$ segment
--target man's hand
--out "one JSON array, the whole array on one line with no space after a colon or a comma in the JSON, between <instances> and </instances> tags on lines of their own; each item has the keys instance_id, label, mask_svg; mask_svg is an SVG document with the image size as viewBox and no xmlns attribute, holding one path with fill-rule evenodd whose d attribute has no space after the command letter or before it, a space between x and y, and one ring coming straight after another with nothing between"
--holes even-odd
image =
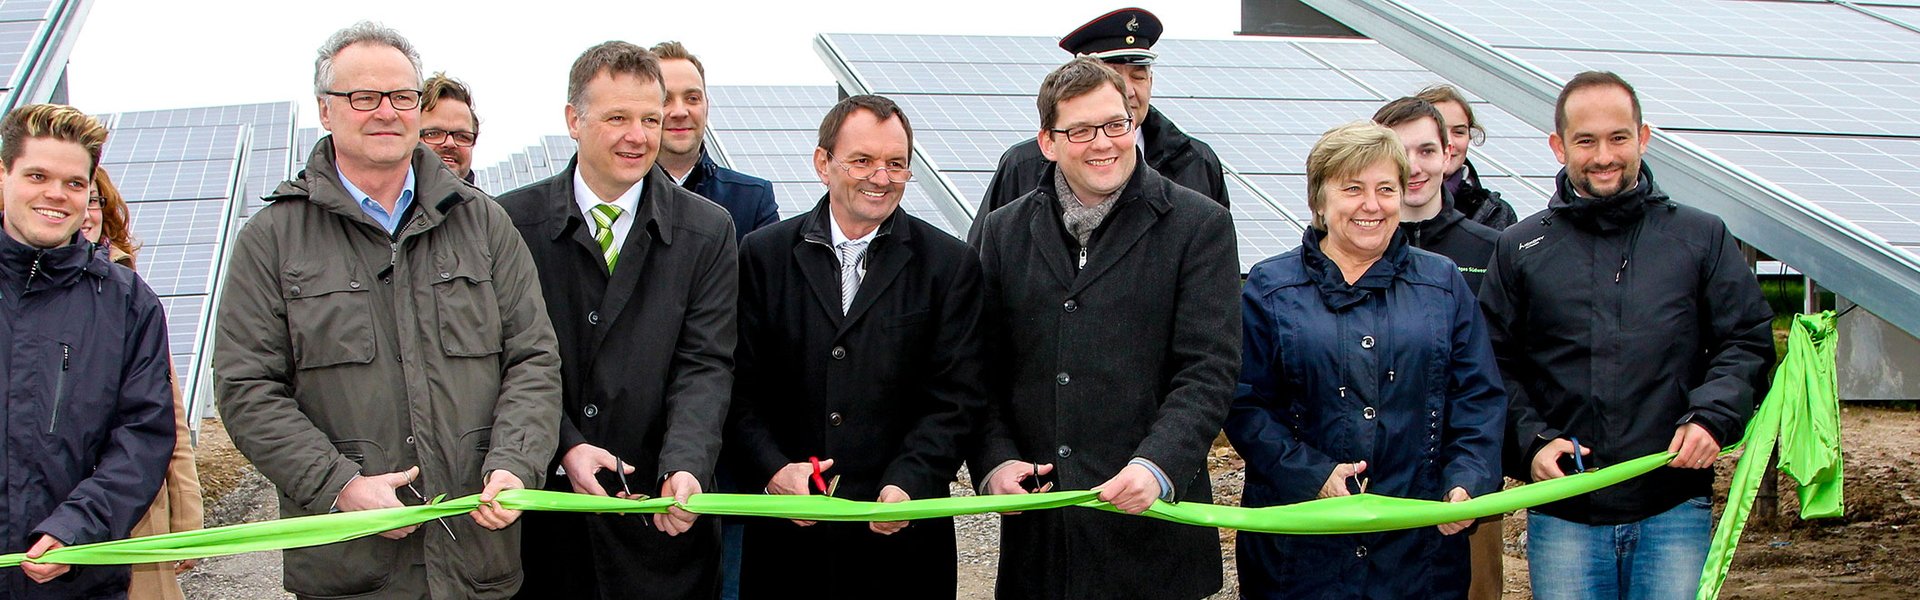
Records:
<instances>
[{"instance_id":1,"label":"man's hand","mask_svg":"<svg viewBox=\"0 0 1920 600\"><path fill-rule=\"evenodd\" d=\"M1347 481L1360 474L1365 472L1367 464L1364 460L1354 463L1337 463L1318 493L1317 498L1332 498L1352 495L1347 486Z\"/></svg>"},{"instance_id":2,"label":"man's hand","mask_svg":"<svg viewBox=\"0 0 1920 600\"><path fill-rule=\"evenodd\" d=\"M1050 474L1055 466L1051 464L1036 464L1022 461L1010 460L990 472L984 487L987 494L992 495L1025 494L1030 492L1021 484L1028 479ZM1051 490L1052 485L1049 481L1033 493L1043 493Z\"/></svg>"},{"instance_id":3,"label":"man's hand","mask_svg":"<svg viewBox=\"0 0 1920 600\"><path fill-rule=\"evenodd\" d=\"M420 469L416 466L405 471L373 475L362 475L351 480L338 495L334 504L339 511L345 512L402 507L395 490L408 485L417 479ZM402 539L416 530L419 525L415 525L379 533L383 537L396 540Z\"/></svg>"},{"instance_id":4,"label":"man's hand","mask_svg":"<svg viewBox=\"0 0 1920 600\"><path fill-rule=\"evenodd\" d=\"M883 503L896 503L906 501L910 499L909 495L896 485L885 485L878 495L877 501ZM870 530L876 533L884 535L890 535L903 529L910 523L907 521L896 521L892 522L870 522Z\"/></svg>"},{"instance_id":5,"label":"man's hand","mask_svg":"<svg viewBox=\"0 0 1920 600\"><path fill-rule=\"evenodd\" d=\"M1564 477L1565 473L1560 468L1558 462L1561 456L1570 455L1575 451L1576 445L1564 438L1556 438L1534 455L1531 467L1531 473L1535 482ZM1582 457L1591 454L1591 447L1579 446L1578 451Z\"/></svg>"},{"instance_id":6,"label":"man's hand","mask_svg":"<svg viewBox=\"0 0 1920 600\"><path fill-rule=\"evenodd\" d=\"M1668 465L1675 468L1701 469L1710 468L1718 456L1721 447L1704 428L1696 423L1689 422L1679 427L1667 451L1678 454Z\"/></svg>"},{"instance_id":7,"label":"man's hand","mask_svg":"<svg viewBox=\"0 0 1920 600\"><path fill-rule=\"evenodd\" d=\"M43 584L63 575L70 570L70 566L63 564L43 564L31 562L23 562L19 565L24 572L33 582ZM25 554L26 558L31 560L40 558L46 552L66 545L49 535L42 534Z\"/></svg>"},{"instance_id":8,"label":"man's hand","mask_svg":"<svg viewBox=\"0 0 1920 600\"><path fill-rule=\"evenodd\" d=\"M1100 492L1099 499L1109 503L1129 514L1139 514L1147 510L1162 493L1158 480L1148 468L1139 464L1129 464L1111 479L1091 490Z\"/></svg>"},{"instance_id":9,"label":"man's hand","mask_svg":"<svg viewBox=\"0 0 1920 600\"><path fill-rule=\"evenodd\" d=\"M1474 518L1460 521L1440 524L1436 526L1443 535L1453 535L1465 530L1473 524ZM1448 492L1446 500L1451 503L1463 502L1472 498L1462 487L1455 487Z\"/></svg>"},{"instance_id":10,"label":"man's hand","mask_svg":"<svg viewBox=\"0 0 1920 600\"><path fill-rule=\"evenodd\" d=\"M564 470L573 490L577 493L604 496L611 495L598 482L596 475L599 471L621 469L623 463L608 451L594 445L582 443L568 450L562 458L561 465ZM625 464L621 474L632 474L635 468L630 464ZM621 491L617 495L623 498L630 497L626 491Z\"/></svg>"},{"instance_id":11,"label":"man's hand","mask_svg":"<svg viewBox=\"0 0 1920 600\"><path fill-rule=\"evenodd\" d=\"M475 522L490 530L498 530L506 528L519 518L521 511L502 508L495 498L499 492L509 489L524 489L523 482L515 475L505 470L497 469L489 473L479 499L481 505L471 515Z\"/></svg>"},{"instance_id":12,"label":"man's hand","mask_svg":"<svg viewBox=\"0 0 1920 600\"><path fill-rule=\"evenodd\" d=\"M684 471L676 471L665 480L660 489L660 498L674 498L678 504L668 507L668 512L653 515L652 519L655 527L671 536L676 536L691 529L698 516L683 509L680 505L685 503L690 496L702 493L701 485L691 473Z\"/></svg>"},{"instance_id":13,"label":"man's hand","mask_svg":"<svg viewBox=\"0 0 1920 600\"><path fill-rule=\"evenodd\" d=\"M788 463L775 473L765 487L765 493L779 495L810 495L808 483L813 472L813 465L808 462ZM829 458L819 461L820 472L824 473L832 467L834 460ZM815 521L793 520L795 524L804 527L813 525Z\"/></svg>"}]
</instances>

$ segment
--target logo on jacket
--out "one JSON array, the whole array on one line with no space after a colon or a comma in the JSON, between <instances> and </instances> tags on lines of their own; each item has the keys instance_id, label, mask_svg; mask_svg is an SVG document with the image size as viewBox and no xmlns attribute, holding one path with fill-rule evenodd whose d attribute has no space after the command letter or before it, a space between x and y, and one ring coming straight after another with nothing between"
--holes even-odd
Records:
<instances>
[{"instance_id":1,"label":"logo on jacket","mask_svg":"<svg viewBox=\"0 0 1920 600\"><path fill-rule=\"evenodd\" d=\"M1518 248L1521 250L1526 250L1542 242L1545 236L1543 235L1523 243Z\"/></svg>"}]
</instances>

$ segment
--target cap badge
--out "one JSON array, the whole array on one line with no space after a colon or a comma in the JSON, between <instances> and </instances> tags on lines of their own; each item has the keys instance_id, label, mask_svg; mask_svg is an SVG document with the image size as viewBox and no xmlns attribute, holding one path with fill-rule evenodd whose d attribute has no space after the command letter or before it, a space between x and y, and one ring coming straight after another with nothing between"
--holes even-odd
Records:
<instances>
[{"instance_id":1,"label":"cap badge","mask_svg":"<svg viewBox=\"0 0 1920 600\"><path fill-rule=\"evenodd\" d=\"M1130 32L1137 32L1139 28L1139 24L1137 16L1131 18L1126 25L1126 29ZM1132 43L1130 39L1128 43Z\"/></svg>"}]
</instances>

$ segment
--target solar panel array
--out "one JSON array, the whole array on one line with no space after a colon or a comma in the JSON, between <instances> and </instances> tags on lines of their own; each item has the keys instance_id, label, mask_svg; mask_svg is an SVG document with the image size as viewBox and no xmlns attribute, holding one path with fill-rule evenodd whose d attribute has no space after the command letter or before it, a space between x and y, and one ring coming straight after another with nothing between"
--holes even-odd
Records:
<instances>
[{"instance_id":1,"label":"solar panel array","mask_svg":"<svg viewBox=\"0 0 1920 600\"><path fill-rule=\"evenodd\" d=\"M1366 41L1274 40L1163 40L1157 43L1152 104L1183 130L1213 147L1227 170L1243 268L1297 245L1307 218L1305 156L1319 135L1333 126L1367 118L1388 100L1412 94L1441 78L1378 44ZM884 95L900 102L915 122L915 140L929 162L949 181L969 214L979 205L1000 155L1011 145L1034 136L1039 127L1034 97L1045 74L1070 58L1051 37L826 34L820 38L847 87ZM1474 161L1488 187L1500 191L1523 215L1543 208L1558 167L1544 141L1546 134L1473 97L1477 119L1490 133L1485 145L1475 149Z\"/></svg>"},{"instance_id":2,"label":"solar panel array","mask_svg":"<svg viewBox=\"0 0 1920 600\"><path fill-rule=\"evenodd\" d=\"M288 174L295 111L292 103L261 104L123 113L103 117L112 129L101 160L129 206L131 232L142 245L136 264L143 279L162 299L168 321L170 350L184 394L196 400L196 416L210 393L201 386L211 343L209 303L216 295L225 245L248 204L243 199L253 198Z\"/></svg>"},{"instance_id":3,"label":"solar panel array","mask_svg":"<svg viewBox=\"0 0 1920 600\"><path fill-rule=\"evenodd\" d=\"M0 107L0 112L30 103L47 101L53 87L50 83L63 74L65 64L47 64L63 60L61 44L69 44L79 30L82 6L80 0L0 0L0 93L5 95L5 105Z\"/></svg>"},{"instance_id":4,"label":"solar panel array","mask_svg":"<svg viewBox=\"0 0 1920 600\"><path fill-rule=\"evenodd\" d=\"M1546 0L1402 0L1406 4L1555 77L1565 79L1587 69L1612 70L1633 83L1642 95L1646 121L1737 165L1911 253L1920 253L1920 189L1893 181L1920 164L1920 106L1912 103L1920 88L1920 2L1779 2L1744 0L1634 0L1611 9L1659 18L1606 18L1600 27L1591 8Z\"/></svg>"}]
</instances>

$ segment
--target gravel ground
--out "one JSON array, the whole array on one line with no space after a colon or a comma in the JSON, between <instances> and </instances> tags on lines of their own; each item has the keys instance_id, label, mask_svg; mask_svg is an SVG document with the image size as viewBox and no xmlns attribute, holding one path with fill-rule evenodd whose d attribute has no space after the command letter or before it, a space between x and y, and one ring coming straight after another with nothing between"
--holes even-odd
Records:
<instances>
[{"instance_id":1,"label":"gravel ground","mask_svg":"<svg viewBox=\"0 0 1920 600\"><path fill-rule=\"evenodd\" d=\"M197 600L246 600L293 599L292 595L283 591L281 552L250 553L206 559L195 569L179 576L186 597ZM206 524L211 527L275 519L277 515L275 491L271 484L248 464L239 471L236 484L206 509Z\"/></svg>"}]
</instances>

